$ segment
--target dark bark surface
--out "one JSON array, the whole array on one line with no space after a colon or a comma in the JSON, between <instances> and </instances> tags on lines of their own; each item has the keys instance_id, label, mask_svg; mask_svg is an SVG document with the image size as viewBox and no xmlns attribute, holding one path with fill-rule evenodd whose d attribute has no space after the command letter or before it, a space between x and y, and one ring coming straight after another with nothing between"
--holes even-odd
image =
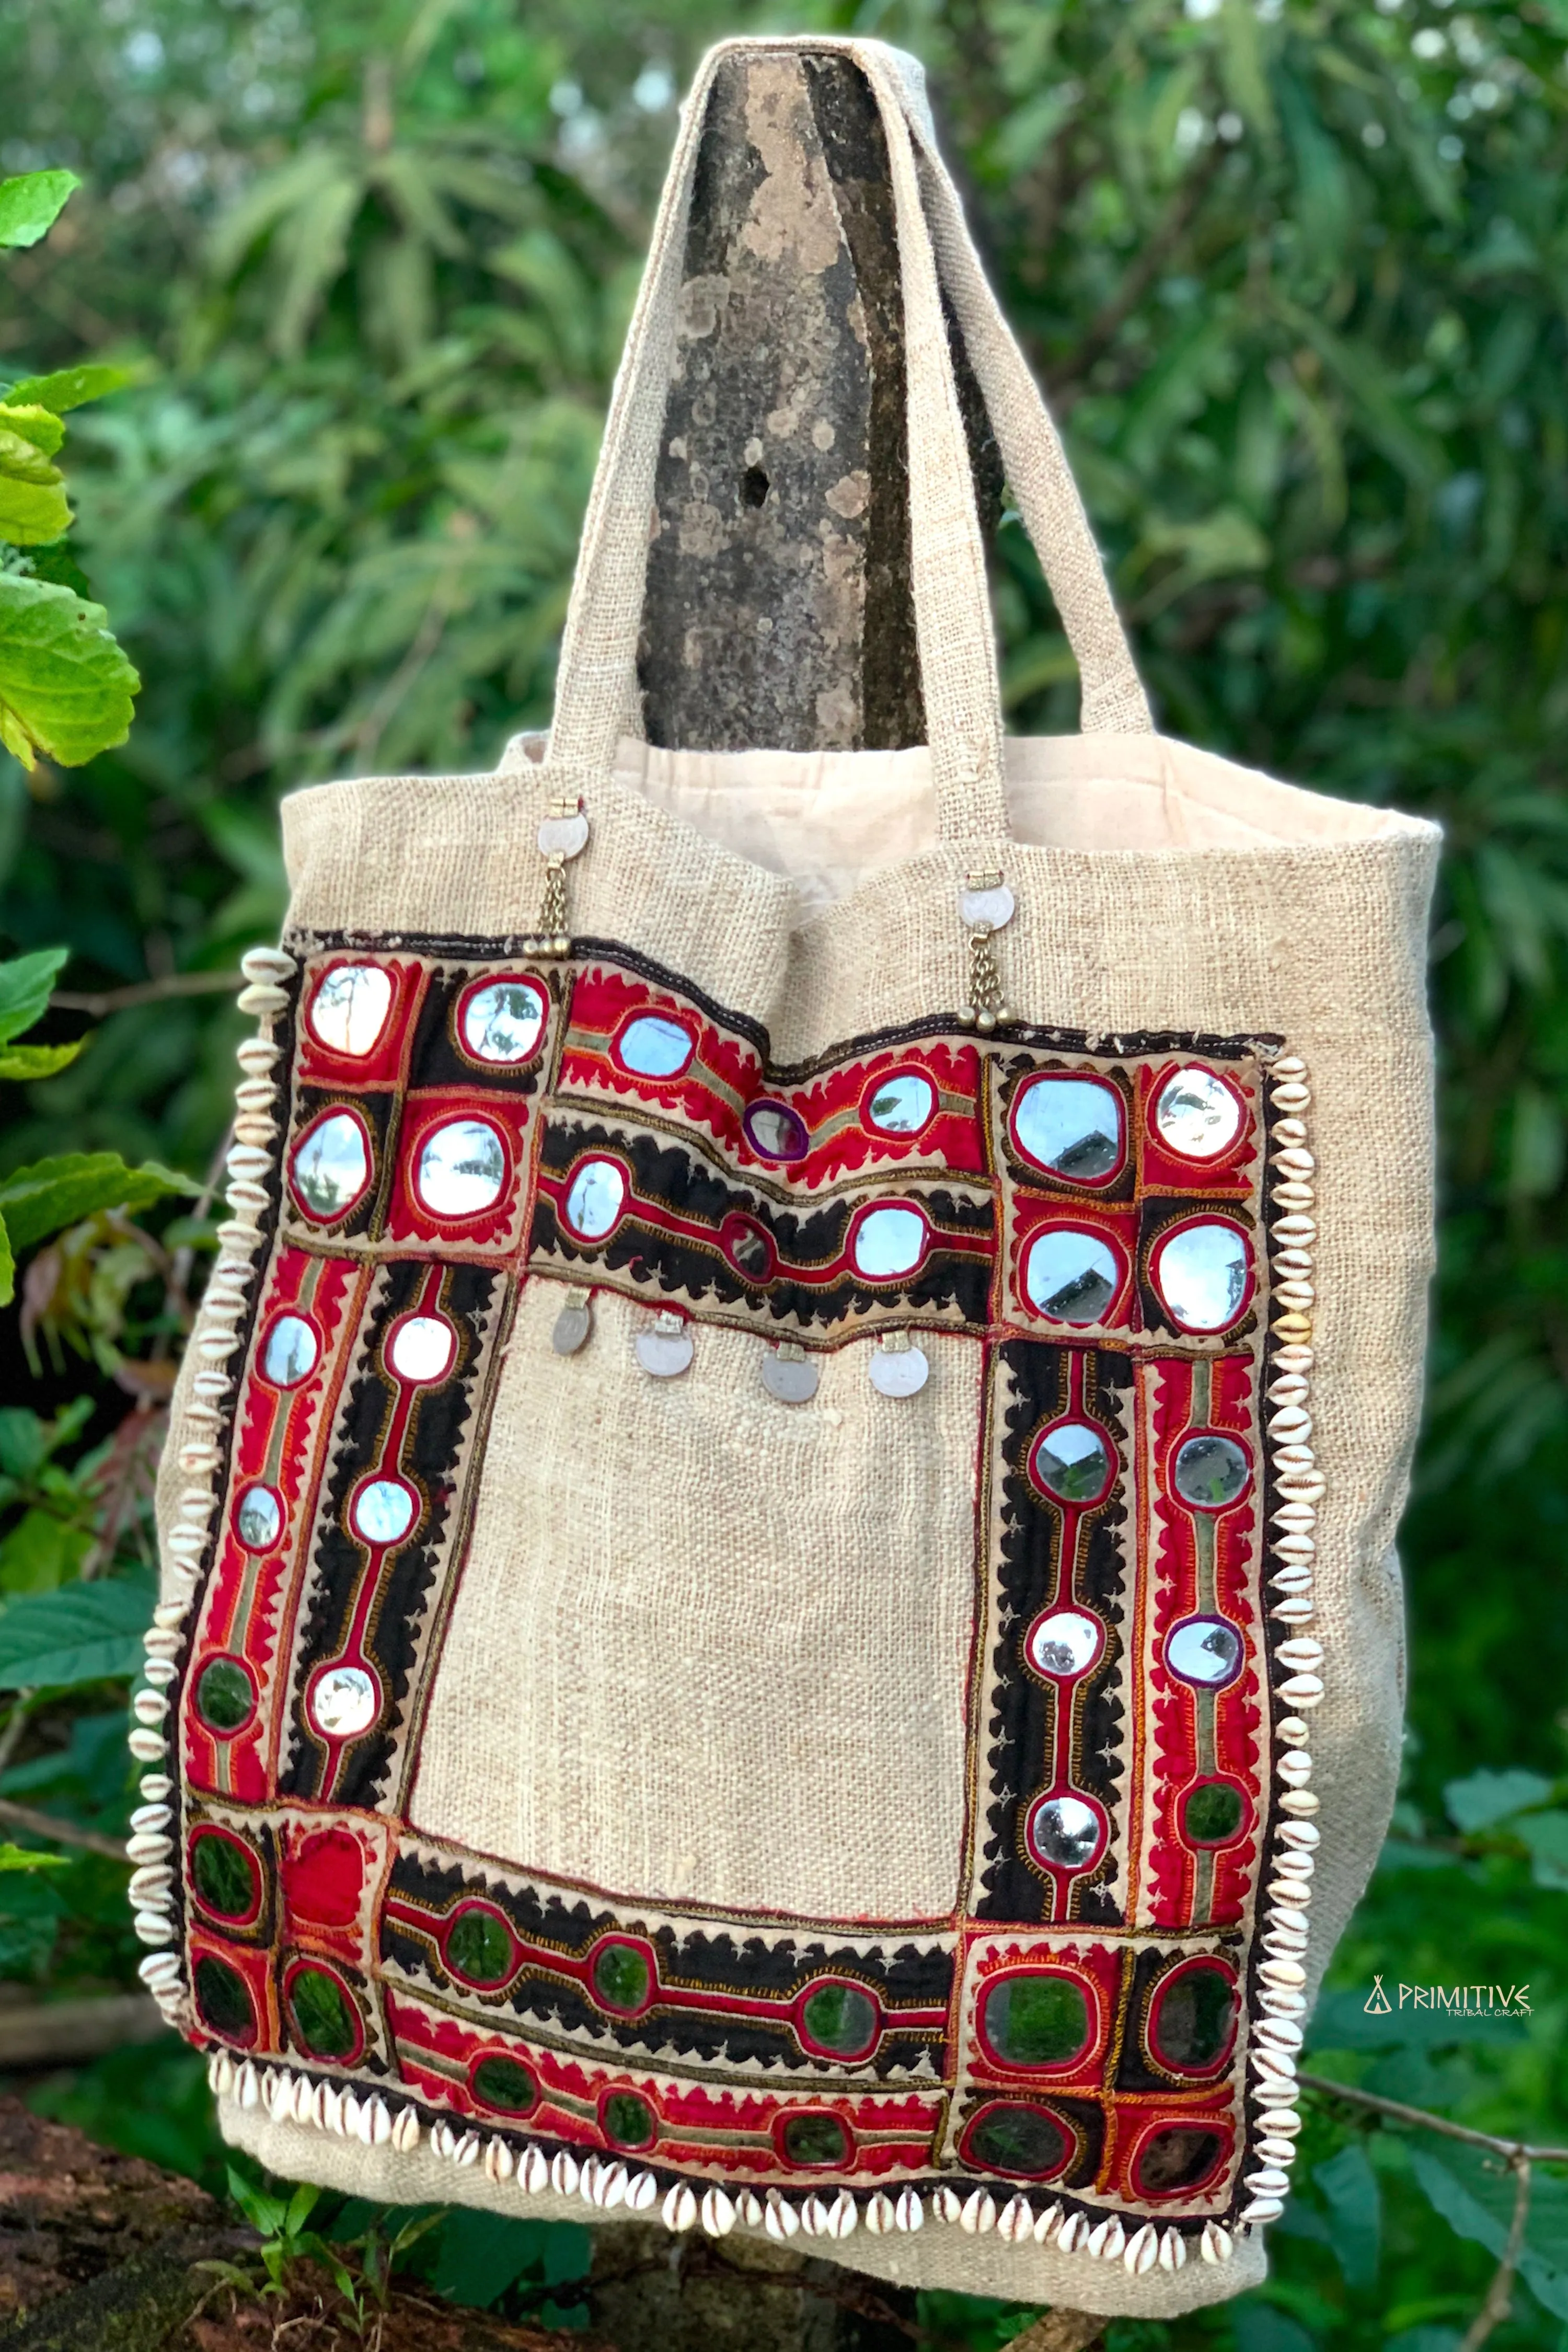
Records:
<instances>
[{"instance_id":1,"label":"dark bark surface","mask_svg":"<svg viewBox=\"0 0 1568 2352\"><path fill-rule=\"evenodd\" d=\"M201 2258L230 2252L237 2239L212 2200L192 2182L162 2172L153 2165L101 2148L70 2127L38 2118L14 2099L0 2100L0 2347L137 2347L159 2343L195 2306L205 2284L189 2267Z\"/></svg>"},{"instance_id":2,"label":"dark bark surface","mask_svg":"<svg viewBox=\"0 0 1568 2352\"><path fill-rule=\"evenodd\" d=\"M731 2238L716 2244L695 2233L674 2241L662 2228L629 2223L598 2231L590 2291L591 2325L618 2352L907 2352L916 2338L913 2295L769 2242Z\"/></svg>"},{"instance_id":3,"label":"dark bark surface","mask_svg":"<svg viewBox=\"0 0 1568 2352\"><path fill-rule=\"evenodd\" d=\"M901 292L885 141L865 79L838 55L783 51L728 63L719 74L701 144L681 296L678 354L661 446L639 667L649 740L687 749L879 749L925 740L910 585ZM987 535L1000 513L1001 471L962 350L955 351Z\"/></svg>"}]
</instances>

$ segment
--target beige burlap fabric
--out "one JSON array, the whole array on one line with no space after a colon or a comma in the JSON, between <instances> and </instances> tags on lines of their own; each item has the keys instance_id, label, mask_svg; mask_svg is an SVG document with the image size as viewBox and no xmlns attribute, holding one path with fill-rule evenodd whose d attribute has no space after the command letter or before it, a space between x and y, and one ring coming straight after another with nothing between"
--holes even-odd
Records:
<instances>
[{"instance_id":1,"label":"beige burlap fabric","mask_svg":"<svg viewBox=\"0 0 1568 2352\"><path fill-rule=\"evenodd\" d=\"M355 780L298 793L285 808L292 931L500 937L530 929L541 884L532 831L548 791L581 789L594 831L571 876L574 934L625 943L770 1032L775 1061L806 1060L856 1034L912 1023L963 1001L967 951L954 890L977 864L1003 870L1018 908L997 945L1017 1014L1091 1033L1280 1031L1311 1073L1319 1221L1312 1439L1329 1487L1317 1534L1317 1623L1328 1694L1311 1727L1321 1830L1311 1965L1319 1973L1367 1877L1389 1814L1398 1763L1403 1635L1394 1545L1418 1404L1431 1247L1431 1059L1424 996L1424 934L1437 842L1430 824L1296 789L1153 733L1058 444L982 279L902 68L873 45L851 44L883 103L900 211L915 415L912 446L919 635L934 749L878 754L666 752L621 735L700 103L688 115L590 514L550 757L520 742L497 775ZM602 1297L594 1346L565 1363L551 1355L552 1286L525 1289L497 1402L471 1541L425 1730L412 1826L513 1864L610 1888L649 1909L687 1899L819 1917L938 1919L958 1904L964 1658L971 1632L977 1369L963 1340L926 1339L934 1376L919 1413L876 1416L858 1345L829 1357L814 1402L792 1414L764 1410L749 1334L705 1330L700 1379L650 1382L633 1365L634 1307ZM967 472L915 181L919 170L942 270L1086 676L1082 737L1003 743ZM1228 2266L1130 2277L1119 2266L938 2229L815 2249L888 2278L1163 2317L1255 2283L1265 2259L1255 2234ZM451 2167L327 2139L223 2102L223 2128L271 2166L405 2202L453 2194ZM551 2210L468 2172L460 2194L507 2211Z\"/></svg>"}]
</instances>

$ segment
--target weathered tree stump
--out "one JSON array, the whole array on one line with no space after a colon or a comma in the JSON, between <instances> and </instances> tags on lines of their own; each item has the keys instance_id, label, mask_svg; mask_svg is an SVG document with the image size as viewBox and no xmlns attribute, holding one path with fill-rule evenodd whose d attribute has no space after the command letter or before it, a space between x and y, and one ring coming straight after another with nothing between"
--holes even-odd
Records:
<instances>
[{"instance_id":1,"label":"weathered tree stump","mask_svg":"<svg viewBox=\"0 0 1568 2352\"><path fill-rule=\"evenodd\" d=\"M191 2266L204 2258L229 2254L250 2235L229 2228L213 2200L193 2183L162 2172L155 2166L98 2147L77 2130L37 2117L13 2098L0 2100L0 2345L9 2352L99 2352L99 2347L147 2352L176 2335L207 2284Z\"/></svg>"},{"instance_id":2,"label":"weathered tree stump","mask_svg":"<svg viewBox=\"0 0 1568 2352\"><path fill-rule=\"evenodd\" d=\"M826 2262L812 2260L770 2242L731 2237L718 2244L696 2235L672 2240L661 2227L632 2223L597 2231L589 2305L593 2331L620 2352L910 2352L914 2298Z\"/></svg>"},{"instance_id":3,"label":"weathered tree stump","mask_svg":"<svg viewBox=\"0 0 1568 2352\"><path fill-rule=\"evenodd\" d=\"M878 749L923 741L925 733L910 589L902 305L885 140L865 78L839 54L783 49L729 61L718 75L700 149L685 262L677 360L661 446L639 667L649 740L681 749ZM1000 517L1002 468L956 332L953 350L987 536Z\"/></svg>"}]
</instances>

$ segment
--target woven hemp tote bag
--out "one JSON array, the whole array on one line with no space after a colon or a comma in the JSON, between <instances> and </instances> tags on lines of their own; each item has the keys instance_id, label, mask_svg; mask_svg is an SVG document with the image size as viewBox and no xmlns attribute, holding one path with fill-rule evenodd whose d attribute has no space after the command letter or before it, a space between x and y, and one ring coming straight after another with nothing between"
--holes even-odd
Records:
<instances>
[{"instance_id":1,"label":"woven hemp tote bag","mask_svg":"<svg viewBox=\"0 0 1568 2352\"><path fill-rule=\"evenodd\" d=\"M210 2063L224 2133L277 2170L380 2198L768 2233L885 2277L1111 2312L1172 2315L1257 2280L1298 2134L1296 2055L1318 1973L1369 1871L1393 1799L1402 1670L1394 1535L1415 1411L1432 1210L1423 937L1436 840L1427 824L1295 790L1155 733L1060 446L977 266L908 59L855 41L889 152L906 322L913 586L929 752L661 751L625 731L693 170L714 59L687 107L587 517L549 749L519 741L495 775L358 779L296 794L284 813L293 896L283 949L252 956L228 1223L177 1395L161 1496L165 1575L132 1741L147 1769L131 1850L147 1983ZM1083 675L1080 737L1004 740L980 538L941 306L946 289Z\"/></svg>"}]
</instances>

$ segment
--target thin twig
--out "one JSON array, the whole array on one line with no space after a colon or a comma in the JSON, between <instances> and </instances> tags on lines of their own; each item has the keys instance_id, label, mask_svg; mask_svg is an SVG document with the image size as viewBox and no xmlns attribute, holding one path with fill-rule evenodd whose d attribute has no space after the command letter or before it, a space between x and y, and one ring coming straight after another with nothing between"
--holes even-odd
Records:
<instances>
[{"instance_id":1,"label":"thin twig","mask_svg":"<svg viewBox=\"0 0 1568 2352\"><path fill-rule=\"evenodd\" d=\"M102 1018L116 1011L146 1003L211 993L237 992L244 984L243 975L237 971L216 971L166 974L161 978L106 992L89 992L58 991L51 995L50 1005L55 1008L83 1012L94 1018Z\"/></svg>"},{"instance_id":2,"label":"thin twig","mask_svg":"<svg viewBox=\"0 0 1568 2352\"><path fill-rule=\"evenodd\" d=\"M1478 2352L1495 2328L1510 2316L1512 2287L1522 2246L1529 2212L1531 2186L1531 2168L1529 2160L1521 2157L1510 2160L1516 2178L1516 2193L1510 2230L1503 2252L1481 2305L1462 2339L1458 2352Z\"/></svg>"},{"instance_id":3,"label":"thin twig","mask_svg":"<svg viewBox=\"0 0 1568 2352\"><path fill-rule=\"evenodd\" d=\"M96 1579L113 1558L127 1520L139 1499L151 1500L154 1493L157 1456L167 1427L167 1412L142 1398L121 1419L110 1443L110 1452L94 1476L91 1490L99 1505L93 1543L79 1571L83 1581Z\"/></svg>"},{"instance_id":4,"label":"thin twig","mask_svg":"<svg viewBox=\"0 0 1568 2352\"><path fill-rule=\"evenodd\" d=\"M26 1687L19 1690L4 1730L0 1735L0 1776L9 1768L28 1721L32 1703L37 1694L33 1687Z\"/></svg>"},{"instance_id":5,"label":"thin twig","mask_svg":"<svg viewBox=\"0 0 1568 2352\"><path fill-rule=\"evenodd\" d=\"M0 2068L7 2074L31 2068L79 2063L158 2038L168 2029L153 1998L144 1993L121 1993L56 2001L26 2001L0 2007Z\"/></svg>"},{"instance_id":6,"label":"thin twig","mask_svg":"<svg viewBox=\"0 0 1568 2352\"><path fill-rule=\"evenodd\" d=\"M1484 2148L1508 2161L1568 2163L1568 2147L1542 2147L1487 2134L1416 2107L1302 2071L1298 2078L1304 2086L1334 2098L1359 2105L1399 2121L1411 2124Z\"/></svg>"},{"instance_id":7,"label":"thin twig","mask_svg":"<svg viewBox=\"0 0 1568 2352\"><path fill-rule=\"evenodd\" d=\"M91 1851L122 1864L126 1862L123 1842L39 1810L12 1801L0 1799L0 1823L9 1824L32 1835Z\"/></svg>"}]
</instances>

